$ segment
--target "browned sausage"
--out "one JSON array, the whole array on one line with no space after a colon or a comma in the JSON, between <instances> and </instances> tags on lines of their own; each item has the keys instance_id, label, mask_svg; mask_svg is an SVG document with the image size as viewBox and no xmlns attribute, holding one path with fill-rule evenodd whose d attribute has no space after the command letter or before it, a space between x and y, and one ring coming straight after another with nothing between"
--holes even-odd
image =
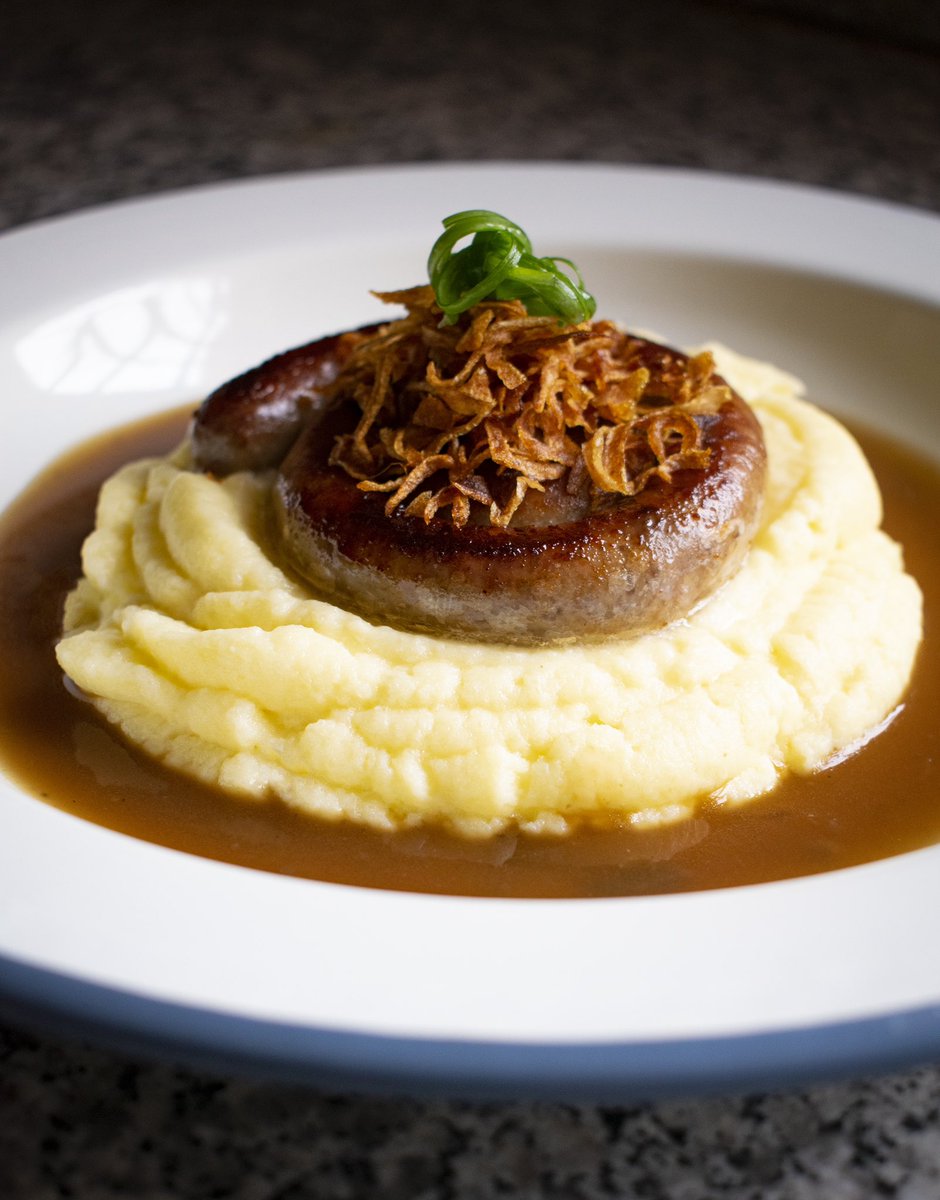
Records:
<instances>
[{"instance_id":1,"label":"browned sausage","mask_svg":"<svg viewBox=\"0 0 940 1200\"><path fill-rule=\"evenodd\" d=\"M356 338L345 333L327 336L274 357L222 385L203 402L195 416L192 431L192 446L195 463L200 469L221 476L242 470L262 470L279 464L311 414L317 410L323 389L335 378ZM374 332L379 326L369 325L353 333L364 335Z\"/></svg>"},{"instance_id":2,"label":"browned sausage","mask_svg":"<svg viewBox=\"0 0 940 1200\"><path fill-rule=\"evenodd\" d=\"M579 493L569 496L562 481L528 494L507 528L472 521L460 529L448 520L385 514L386 496L361 490L347 473L327 461L337 436L352 429L360 413L351 403L324 402L324 391L335 378L353 343L378 328L371 325L351 334L330 336L280 355L220 387L203 403L194 420L193 443L196 465L215 474L279 467L273 494L275 536L280 554L317 594L372 620L410 630L485 642L533 645L643 633L687 614L734 573L742 561L759 520L766 457L760 427L749 407L733 392L717 411L696 414L710 461L705 469L679 471L668 484L657 478L635 498L599 493L586 482ZM664 348L645 342L640 355L659 356Z\"/></svg>"},{"instance_id":3,"label":"browned sausage","mask_svg":"<svg viewBox=\"0 0 940 1200\"><path fill-rule=\"evenodd\" d=\"M411 630L482 642L534 645L644 633L686 615L738 570L760 518L766 455L759 423L747 405L733 393L716 412L697 415L705 447L711 451L708 468L678 472L669 485L657 479L634 498L590 493L570 498L560 484L543 495L530 491L508 527L470 523L458 529L448 520L385 515L385 496L360 490L345 472L326 463L337 434L351 429L359 412L348 406L335 407L308 425L279 471L273 497L279 543L291 566L322 596L373 621Z\"/></svg>"}]
</instances>

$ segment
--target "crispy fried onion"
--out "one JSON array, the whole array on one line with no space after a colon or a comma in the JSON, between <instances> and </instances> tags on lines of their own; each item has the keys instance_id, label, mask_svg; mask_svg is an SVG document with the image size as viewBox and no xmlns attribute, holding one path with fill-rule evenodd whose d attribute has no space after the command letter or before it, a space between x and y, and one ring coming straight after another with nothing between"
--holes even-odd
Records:
<instances>
[{"instance_id":1,"label":"crispy fried onion","mask_svg":"<svg viewBox=\"0 0 940 1200\"><path fill-rule=\"evenodd\" d=\"M597 491L634 497L656 477L668 483L677 470L705 468L710 460L695 413L716 410L729 391L714 381L712 356L706 352L686 360L667 351L638 360L642 343L607 320L562 328L554 318L529 316L522 301L487 301L472 308L453 325L444 327L430 286L377 294L385 302L403 305L408 314L356 343L330 392L356 401L362 413L353 432L338 436L329 461L345 470L363 490L388 493L386 512L431 520L446 507L458 528L469 521L472 503L488 507L490 523L506 527L530 488L543 491L547 482L562 479L572 495L589 481Z\"/></svg>"}]
</instances>

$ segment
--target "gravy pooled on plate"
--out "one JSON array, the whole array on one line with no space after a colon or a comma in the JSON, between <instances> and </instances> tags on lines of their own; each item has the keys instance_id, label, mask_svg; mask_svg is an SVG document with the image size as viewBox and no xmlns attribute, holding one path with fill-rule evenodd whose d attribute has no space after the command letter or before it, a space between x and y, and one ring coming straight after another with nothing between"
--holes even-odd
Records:
<instances>
[{"instance_id":1,"label":"gravy pooled on plate","mask_svg":"<svg viewBox=\"0 0 940 1200\"><path fill-rule=\"evenodd\" d=\"M199 855L269 871L362 886L457 894L527 897L656 894L754 883L836 869L922 847L940 839L940 729L940 669L935 640L925 643L901 712L885 731L859 752L828 771L788 779L768 794L741 806L704 806L692 821L659 829L580 830L563 839L507 834L483 841L453 837L436 830L385 834L353 824L313 819L273 799L251 804L175 773L130 746L92 707L65 688L52 651L58 637L62 602L80 568L79 549L93 519L98 487L122 462L165 453L180 440L189 410L120 429L77 448L55 463L0 517L0 639L5 667L0 679L0 763L26 790L67 812L135 837ZM922 584L929 628L940 619L940 566L934 532L940 522L940 468L878 436L862 434L860 439L886 498L886 530L904 544L908 563Z\"/></svg>"}]
</instances>

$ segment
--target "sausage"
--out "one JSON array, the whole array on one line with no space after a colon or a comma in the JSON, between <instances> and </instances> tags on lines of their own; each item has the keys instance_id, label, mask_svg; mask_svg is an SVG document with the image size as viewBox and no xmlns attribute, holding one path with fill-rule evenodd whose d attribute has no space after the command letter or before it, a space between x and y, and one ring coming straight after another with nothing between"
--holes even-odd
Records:
<instances>
[{"instance_id":1,"label":"sausage","mask_svg":"<svg viewBox=\"0 0 940 1200\"><path fill-rule=\"evenodd\" d=\"M272 536L281 559L320 596L372 621L411 631L480 642L533 646L642 634L687 615L735 573L744 558L760 518L766 459L761 429L749 406L729 388L716 410L696 413L702 447L710 451L706 468L678 470L668 482L655 478L635 497L598 493L587 481L571 496L563 480L548 484L544 493L529 491L507 527L472 520L458 529L450 520L386 514L384 494L362 490L343 469L328 462L337 437L355 427L360 409L341 396L327 401L326 392L349 352L341 334L284 353L222 386L205 401L193 423L195 464L216 474L276 467L272 496ZM364 336L378 328L370 325L355 333Z\"/></svg>"},{"instance_id":2,"label":"sausage","mask_svg":"<svg viewBox=\"0 0 940 1200\"><path fill-rule=\"evenodd\" d=\"M193 459L198 468L221 477L240 470L256 471L278 466L308 419L318 410L325 388L334 380L356 339L376 331L379 325L370 325L354 332L328 336L280 354L225 383L207 397L195 415L191 432Z\"/></svg>"},{"instance_id":3,"label":"sausage","mask_svg":"<svg viewBox=\"0 0 940 1200\"><path fill-rule=\"evenodd\" d=\"M711 451L708 468L678 472L669 484L656 479L636 497L568 497L562 485L550 485L545 495L530 491L507 527L470 523L458 529L449 521L385 516L383 495L361 491L343 470L325 465L336 434L349 429L355 415L338 407L307 427L278 472L272 499L279 543L291 566L322 596L373 621L413 631L477 641L528 646L647 633L689 613L739 569L759 521L765 466L764 441L755 415L739 397L733 395L714 413L701 415L703 445Z\"/></svg>"}]
</instances>

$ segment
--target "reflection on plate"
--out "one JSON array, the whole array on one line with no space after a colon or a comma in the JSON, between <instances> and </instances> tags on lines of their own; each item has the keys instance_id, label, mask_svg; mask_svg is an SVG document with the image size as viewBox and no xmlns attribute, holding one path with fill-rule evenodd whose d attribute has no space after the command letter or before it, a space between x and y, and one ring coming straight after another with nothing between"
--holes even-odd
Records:
<instances>
[{"instance_id":1,"label":"reflection on plate","mask_svg":"<svg viewBox=\"0 0 940 1200\"><path fill-rule=\"evenodd\" d=\"M0 991L9 1010L218 1061L245 1063L320 1082L439 1088L459 1092L629 1098L680 1089L767 1084L915 1061L940 1050L940 967L924 952L921 920L940 900L940 846L822 876L716 892L594 900L512 901L380 892L276 876L205 860L125 837L56 811L0 780ZM0 271L23 284L0 301L0 367L6 411L1 500L6 503L50 458L81 437L152 411L191 402L221 380L286 346L375 318L369 287L421 277L428 235L445 213L473 205L517 214L539 244L566 247L590 279L602 311L681 343L715 338L794 370L838 413L878 427L890 393L892 428L940 459L940 421L933 384L940 373L940 283L928 267L940 254L940 222L927 215L799 188L684 173L613 168L495 165L349 172L253 182L120 205L21 231L0 240Z\"/></svg>"}]
</instances>

